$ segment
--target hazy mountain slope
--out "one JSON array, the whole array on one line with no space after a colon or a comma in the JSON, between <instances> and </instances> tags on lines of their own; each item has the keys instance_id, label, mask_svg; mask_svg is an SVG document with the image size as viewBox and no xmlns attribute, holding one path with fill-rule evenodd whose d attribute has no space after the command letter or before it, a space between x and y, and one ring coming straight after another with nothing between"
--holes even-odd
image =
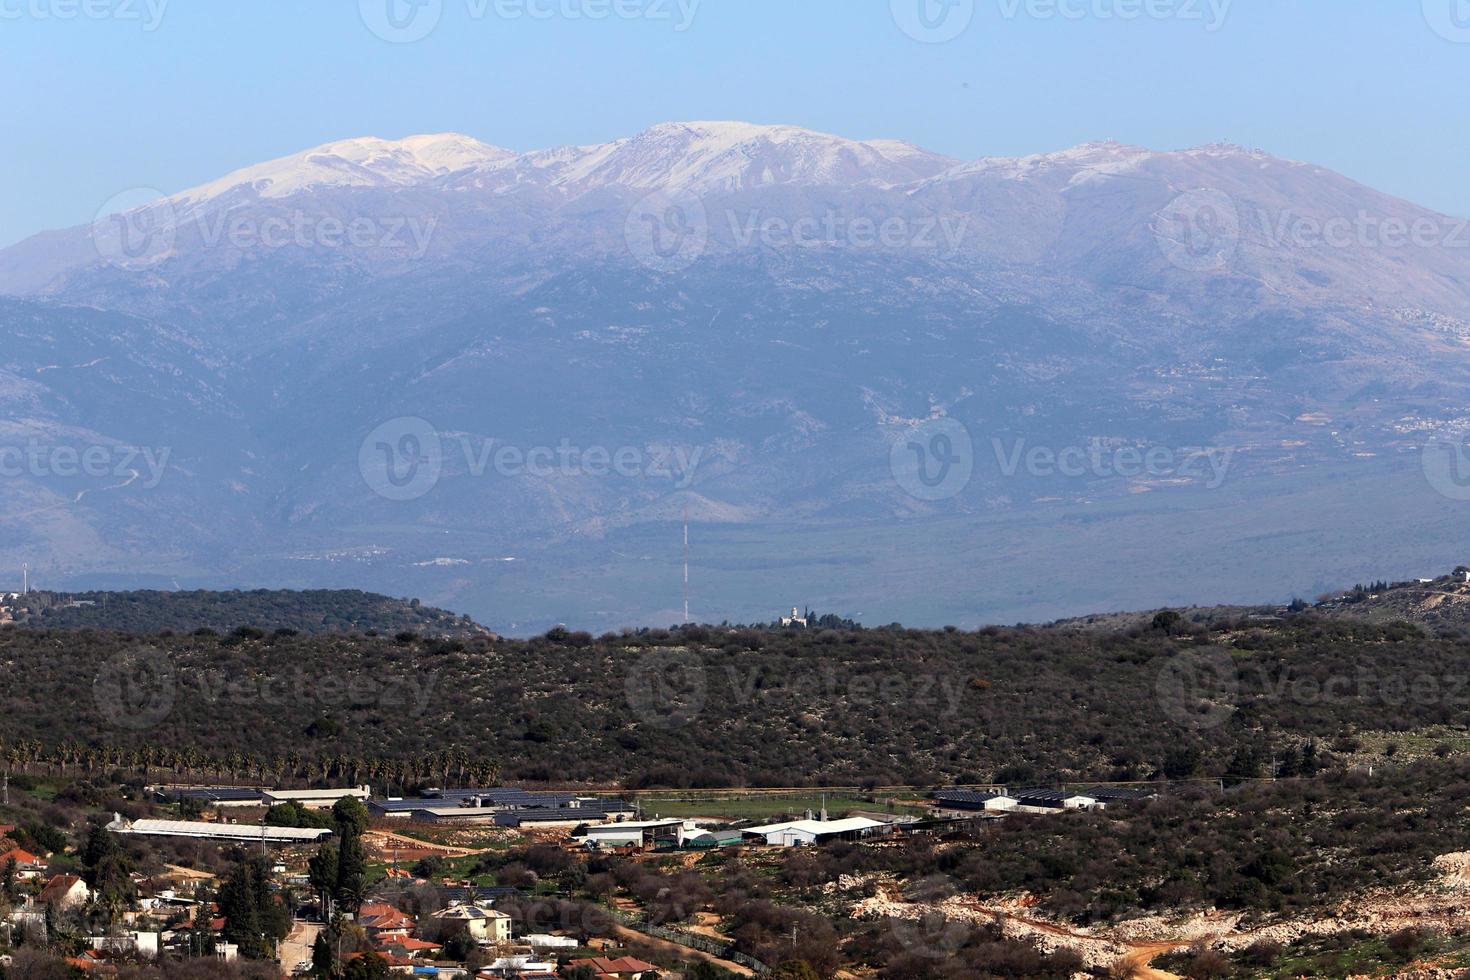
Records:
<instances>
[{"instance_id":1,"label":"hazy mountain slope","mask_svg":"<svg viewBox=\"0 0 1470 980\"><path fill-rule=\"evenodd\" d=\"M1238 507L1257 493L1307 495L1338 468L1412 452L1438 424L1461 417L1470 394L1470 249L1455 247L1463 226L1319 168L1228 145L1165 153L1105 142L1017 160L953 161L910 146L739 123L668 124L611 144L514 154L461 136L346 140L249 168L99 225L39 236L0 254L0 289L45 304L5 309L47 311L54 344L65 344L79 318L128 314L160 338L112 332L80 344L100 357L135 359L162 395L113 410L99 393L64 392L69 425L139 415L162 442L197 448L179 494L130 511L130 540L167 539L167 575L227 567L242 575L303 569L289 584L343 584L333 554L359 548L397 570L469 568L535 547L597 539L614 529L690 516L699 524L815 529L827 521L897 531L901 521L1092 504L1244 481ZM892 449L924 421L943 416L963 425L974 478L938 495L917 494L894 475ZM1176 462L1215 452L1221 472L1061 476L1016 463L1027 448L1163 449ZM374 454L406 446L403 419L424 419L436 438L435 479L405 500L363 476ZM95 568L97 515L66 513L74 543L45 553L70 569ZM14 376L28 379L55 359L44 346L17 350ZM562 460L588 451L635 460L620 472ZM1323 578L1322 568L1291 566L1292 544L1275 554L1295 581ZM210 527L168 519L170 509L211 514ZM35 527L11 554L63 535ZM493 620L486 584L469 608ZM1060 513L1044 533L1067 535ZM546 449L551 466L524 465Z\"/></svg>"}]
</instances>

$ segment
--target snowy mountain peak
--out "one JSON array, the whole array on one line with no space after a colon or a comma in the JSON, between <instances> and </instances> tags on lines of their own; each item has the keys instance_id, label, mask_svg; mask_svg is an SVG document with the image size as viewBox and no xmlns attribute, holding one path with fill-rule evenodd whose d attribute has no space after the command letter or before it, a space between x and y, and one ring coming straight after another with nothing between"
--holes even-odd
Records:
<instances>
[{"instance_id":1,"label":"snowy mountain peak","mask_svg":"<svg viewBox=\"0 0 1470 980\"><path fill-rule=\"evenodd\" d=\"M615 185L639 189L689 190L696 193L730 191L777 184L817 185L892 184L912 182L938 173L953 165L955 161L896 140L861 142L791 126L728 122L700 121L657 125L637 135L600 146L556 150L532 155L531 165L556 169L555 183L563 185Z\"/></svg>"},{"instance_id":2,"label":"snowy mountain peak","mask_svg":"<svg viewBox=\"0 0 1470 980\"><path fill-rule=\"evenodd\" d=\"M417 135L396 141L369 136L332 142L296 154L248 167L177 195L174 201L199 204L236 192L264 198L282 198L305 190L329 187L391 187L424 183L475 166L487 166L514 157L513 153L458 134Z\"/></svg>"}]
</instances>

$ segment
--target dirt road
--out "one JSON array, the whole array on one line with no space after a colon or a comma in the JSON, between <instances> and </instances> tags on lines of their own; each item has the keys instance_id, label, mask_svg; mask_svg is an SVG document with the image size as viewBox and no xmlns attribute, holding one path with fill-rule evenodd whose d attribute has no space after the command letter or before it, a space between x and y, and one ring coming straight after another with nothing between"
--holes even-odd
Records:
<instances>
[{"instance_id":1,"label":"dirt road","mask_svg":"<svg viewBox=\"0 0 1470 980\"><path fill-rule=\"evenodd\" d=\"M319 924L300 921L296 921L289 936L280 945L278 951L278 961L283 973L288 976L293 973L297 964L303 962L310 962L315 941L323 927Z\"/></svg>"},{"instance_id":2,"label":"dirt road","mask_svg":"<svg viewBox=\"0 0 1470 980\"><path fill-rule=\"evenodd\" d=\"M651 936L621 925L615 925L615 931L618 937L625 941L636 941L670 955L689 961L702 961L743 976L754 977L754 971L735 962L722 959L710 954Z\"/></svg>"},{"instance_id":3,"label":"dirt road","mask_svg":"<svg viewBox=\"0 0 1470 980\"><path fill-rule=\"evenodd\" d=\"M383 830L369 830L363 835L366 841L384 852L395 850L417 854L430 854L450 858L460 858L487 853L489 849L471 849L437 844Z\"/></svg>"},{"instance_id":4,"label":"dirt road","mask_svg":"<svg viewBox=\"0 0 1470 980\"><path fill-rule=\"evenodd\" d=\"M1138 946L1119 960L1115 970L1129 980L1181 980L1180 976L1153 968L1151 964L1155 958L1173 951L1177 946L1168 944L1152 944Z\"/></svg>"}]
</instances>

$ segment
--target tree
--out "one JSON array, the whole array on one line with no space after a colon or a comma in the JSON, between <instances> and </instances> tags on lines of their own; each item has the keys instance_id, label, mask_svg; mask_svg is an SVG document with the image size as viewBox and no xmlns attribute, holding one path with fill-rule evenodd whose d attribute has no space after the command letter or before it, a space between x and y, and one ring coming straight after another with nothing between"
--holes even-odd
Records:
<instances>
[{"instance_id":1,"label":"tree","mask_svg":"<svg viewBox=\"0 0 1470 980\"><path fill-rule=\"evenodd\" d=\"M332 941L327 930L324 929L318 933L313 946L312 955L312 975L319 980L326 980L334 975L336 971L336 964L335 953Z\"/></svg>"},{"instance_id":2,"label":"tree","mask_svg":"<svg viewBox=\"0 0 1470 980\"><path fill-rule=\"evenodd\" d=\"M241 954L250 959L267 959L273 955L276 944L290 933L290 916L284 905L277 900L270 887L269 868L265 861L259 859L236 865L221 887L219 898L220 913L226 920L224 935L228 941L238 944Z\"/></svg>"},{"instance_id":3,"label":"tree","mask_svg":"<svg viewBox=\"0 0 1470 980\"><path fill-rule=\"evenodd\" d=\"M340 836L361 836L370 826L370 814L362 801L353 797L344 797L334 805L332 812Z\"/></svg>"},{"instance_id":4,"label":"tree","mask_svg":"<svg viewBox=\"0 0 1470 980\"><path fill-rule=\"evenodd\" d=\"M317 893L323 920L329 919L330 914L329 907L336 893L338 877L338 846L336 842L328 840L321 844L316 855L311 858L308 864L308 875L311 886Z\"/></svg>"},{"instance_id":5,"label":"tree","mask_svg":"<svg viewBox=\"0 0 1470 980\"><path fill-rule=\"evenodd\" d=\"M392 975L385 958L371 951L351 959L346 963L343 972L344 980L387 980Z\"/></svg>"},{"instance_id":6,"label":"tree","mask_svg":"<svg viewBox=\"0 0 1470 980\"><path fill-rule=\"evenodd\" d=\"M364 851L360 838L354 835L342 836L338 846L337 871L334 895L335 901L345 909L352 912L357 912L363 891L366 862Z\"/></svg>"}]
</instances>

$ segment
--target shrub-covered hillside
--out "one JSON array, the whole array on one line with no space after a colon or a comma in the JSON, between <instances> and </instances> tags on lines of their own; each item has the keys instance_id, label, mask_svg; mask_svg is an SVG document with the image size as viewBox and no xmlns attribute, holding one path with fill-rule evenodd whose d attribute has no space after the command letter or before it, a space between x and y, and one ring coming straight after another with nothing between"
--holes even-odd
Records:
<instances>
[{"instance_id":1,"label":"shrub-covered hillside","mask_svg":"<svg viewBox=\"0 0 1470 980\"><path fill-rule=\"evenodd\" d=\"M435 636L473 636L487 632L466 617L406 600L353 590L274 591L269 590L216 592L204 591L172 592L149 591L76 593L33 593L15 601L15 618L24 625L53 629L106 629L138 634L152 634L165 631L186 632L204 628L225 632L244 626L271 631L286 629L308 634L378 631L388 633L409 630Z\"/></svg>"},{"instance_id":2,"label":"shrub-covered hillside","mask_svg":"<svg viewBox=\"0 0 1470 980\"><path fill-rule=\"evenodd\" d=\"M697 628L602 637L558 631L529 641L340 635L290 636L245 629L228 635L173 635L144 640L97 632L0 631L0 739L96 752L179 751L245 770L293 759L300 775L363 775L392 786L496 769L504 778L633 785L926 785L953 781L1009 783L1260 775L1312 772L1355 745L1356 734L1470 724L1470 642L1425 636L1413 627L1294 619L1205 629L1171 621L1121 634L1044 629L988 629L977 633L880 630L793 632Z\"/></svg>"}]
</instances>

